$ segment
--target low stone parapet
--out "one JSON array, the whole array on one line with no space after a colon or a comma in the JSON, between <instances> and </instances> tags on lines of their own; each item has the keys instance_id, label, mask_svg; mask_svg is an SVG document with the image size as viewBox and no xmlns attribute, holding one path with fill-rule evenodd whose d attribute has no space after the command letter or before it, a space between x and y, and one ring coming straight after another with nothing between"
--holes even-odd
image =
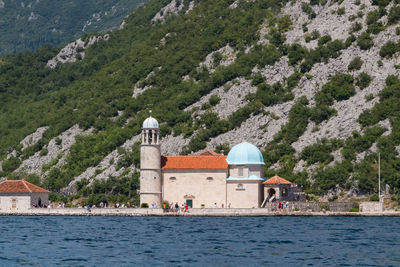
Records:
<instances>
[{"instance_id":1,"label":"low stone parapet","mask_svg":"<svg viewBox=\"0 0 400 267\"><path fill-rule=\"evenodd\" d=\"M361 202L359 206L359 211L362 212L383 212L383 202L374 201L371 201L367 202Z\"/></svg>"},{"instance_id":2,"label":"low stone parapet","mask_svg":"<svg viewBox=\"0 0 400 267\"><path fill-rule=\"evenodd\" d=\"M353 208L355 204L354 202L289 202L287 206L284 210L294 211L311 212L319 212L325 210L325 211L338 212L349 212L351 208ZM271 211L275 211L278 210L278 202L273 202L271 203L266 203L265 208Z\"/></svg>"},{"instance_id":3,"label":"low stone parapet","mask_svg":"<svg viewBox=\"0 0 400 267\"><path fill-rule=\"evenodd\" d=\"M120 209L114 208L96 208L89 211L82 208L58 208L48 209L37 208L24 211L14 212L0 212L0 216L180 216L215 217L246 217L269 216L400 216L400 212L347 212L325 211L295 211L287 209L273 210L262 208L234 209L224 208L190 209L186 212L165 212L161 209L121 208Z\"/></svg>"}]
</instances>

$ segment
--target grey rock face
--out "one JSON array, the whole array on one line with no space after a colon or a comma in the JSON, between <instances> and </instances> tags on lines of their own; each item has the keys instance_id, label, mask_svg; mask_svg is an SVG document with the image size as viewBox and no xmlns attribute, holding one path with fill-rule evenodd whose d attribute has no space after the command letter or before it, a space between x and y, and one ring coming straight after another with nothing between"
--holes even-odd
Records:
<instances>
[{"instance_id":1,"label":"grey rock face","mask_svg":"<svg viewBox=\"0 0 400 267\"><path fill-rule=\"evenodd\" d=\"M104 36L91 36L89 39L87 43L86 43L81 39L79 39L66 45L56 56L47 62L47 66L51 68L55 68L57 65L59 63L76 62L78 54L83 60L85 55L85 54L84 50L89 47L95 43L100 41L102 40L107 41L109 38L109 34L105 34Z\"/></svg>"},{"instance_id":2,"label":"grey rock face","mask_svg":"<svg viewBox=\"0 0 400 267\"><path fill-rule=\"evenodd\" d=\"M220 98L220 102L209 110L209 111L217 113L221 119L225 119L234 112L248 103L248 101L244 98L250 93L256 93L257 88L251 85L251 81L245 79L241 77L222 86L213 90L208 94L201 98L199 101L185 109L187 111L195 109L200 109L203 104L208 102L211 96L215 95ZM194 118L204 113L204 110L198 110L193 113Z\"/></svg>"},{"instance_id":3,"label":"grey rock face","mask_svg":"<svg viewBox=\"0 0 400 267\"><path fill-rule=\"evenodd\" d=\"M76 136L80 135L85 132L79 129L78 125L75 125L57 137L52 139L45 148L49 151L47 154L43 156L40 155L40 151L36 152L33 156L22 162L21 166L15 172L33 173L38 174L42 174L42 166L49 163L58 157L61 157L61 160L65 160L65 158L70 148L75 142ZM62 144L58 145L56 140L58 137L61 141ZM37 130L45 128L43 127Z\"/></svg>"},{"instance_id":4,"label":"grey rock face","mask_svg":"<svg viewBox=\"0 0 400 267\"><path fill-rule=\"evenodd\" d=\"M25 137L20 143L23 147L22 146L22 150L37 143L42 137L44 133L49 127L45 126L47 127L42 127L38 128L35 132Z\"/></svg>"},{"instance_id":5,"label":"grey rock face","mask_svg":"<svg viewBox=\"0 0 400 267\"><path fill-rule=\"evenodd\" d=\"M184 1L180 1L179 4L178 4L176 0L172 0L170 3L165 6L152 18L152 22L155 22L160 21L163 23L168 15L171 15L176 14L184 8Z\"/></svg>"},{"instance_id":6,"label":"grey rock face","mask_svg":"<svg viewBox=\"0 0 400 267\"><path fill-rule=\"evenodd\" d=\"M169 135L161 139L161 151L162 155L179 155L179 154L184 146L188 144L190 140L185 138L181 135L175 137L171 135Z\"/></svg>"},{"instance_id":7,"label":"grey rock face","mask_svg":"<svg viewBox=\"0 0 400 267\"><path fill-rule=\"evenodd\" d=\"M203 68L204 67L208 69L210 73L211 73L215 72L215 68L220 65L223 66L227 66L231 64L235 61L237 53L238 52L234 51L232 47L228 44L227 45L207 55L204 61L205 62L200 63L199 68ZM217 66L214 66L213 59L214 54L217 54L215 53L219 53L222 55L222 59Z\"/></svg>"}]
</instances>

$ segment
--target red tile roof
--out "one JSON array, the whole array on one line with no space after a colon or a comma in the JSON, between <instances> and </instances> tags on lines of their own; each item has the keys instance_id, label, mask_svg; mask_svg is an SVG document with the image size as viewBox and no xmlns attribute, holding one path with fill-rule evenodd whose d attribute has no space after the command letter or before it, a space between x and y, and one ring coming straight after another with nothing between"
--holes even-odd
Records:
<instances>
[{"instance_id":1,"label":"red tile roof","mask_svg":"<svg viewBox=\"0 0 400 267\"><path fill-rule=\"evenodd\" d=\"M188 156L163 156L161 160L161 165L162 169L227 169L228 165L226 161L226 156L220 156L222 155L217 156L199 155L190 155Z\"/></svg>"},{"instance_id":2,"label":"red tile roof","mask_svg":"<svg viewBox=\"0 0 400 267\"><path fill-rule=\"evenodd\" d=\"M205 156L223 156L223 154L218 153L211 150L206 150L202 152L198 155Z\"/></svg>"},{"instance_id":3,"label":"red tile roof","mask_svg":"<svg viewBox=\"0 0 400 267\"><path fill-rule=\"evenodd\" d=\"M25 180L7 180L0 183L0 193L30 193L34 192L41 193L47 193L51 192L47 190L28 182Z\"/></svg>"},{"instance_id":4,"label":"red tile roof","mask_svg":"<svg viewBox=\"0 0 400 267\"><path fill-rule=\"evenodd\" d=\"M291 182L285 179L278 176L275 176L271 178L264 182L262 183L265 184L292 184Z\"/></svg>"}]
</instances>

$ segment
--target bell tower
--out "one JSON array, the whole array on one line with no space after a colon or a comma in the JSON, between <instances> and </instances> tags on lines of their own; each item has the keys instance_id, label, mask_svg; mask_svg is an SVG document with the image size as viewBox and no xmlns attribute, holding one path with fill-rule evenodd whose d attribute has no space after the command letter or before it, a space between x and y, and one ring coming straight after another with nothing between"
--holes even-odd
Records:
<instances>
[{"instance_id":1,"label":"bell tower","mask_svg":"<svg viewBox=\"0 0 400 267\"><path fill-rule=\"evenodd\" d=\"M161 155L159 139L159 126L157 120L151 117L151 110L150 112L150 117L145 120L142 126L142 142L140 150L140 158L140 204L147 203L150 208L154 203L157 208L161 208L162 196L161 166Z\"/></svg>"}]
</instances>

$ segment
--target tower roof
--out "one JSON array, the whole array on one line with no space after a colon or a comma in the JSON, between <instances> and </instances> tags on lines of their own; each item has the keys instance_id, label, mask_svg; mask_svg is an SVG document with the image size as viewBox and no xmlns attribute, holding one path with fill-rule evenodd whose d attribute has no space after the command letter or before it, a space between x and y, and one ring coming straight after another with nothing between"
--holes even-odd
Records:
<instances>
[{"instance_id":1,"label":"tower roof","mask_svg":"<svg viewBox=\"0 0 400 267\"><path fill-rule=\"evenodd\" d=\"M259 149L255 146L254 145L247 142L242 142L242 143L235 145L229 152L226 160L229 165L265 165L262 154L261 153Z\"/></svg>"},{"instance_id":2,"label":"tower roof","mask_svg":"<svg viewBox=\"0 0 400 267\"><path fill-rule=\"evenodd\" d=\"M274 176L272 177L263 183L264 184L292 184L291 182L285 179L278 176Z\"/></svg>"},{"instance_id":3,"label":"tower roof","mask_svg":"<svg viewBox=\"0 0 400 267\"><path fill-rule=\"evenodd\" d=\"M158 121L154 118L150 116L150 117L147 118L143 123L142 128L149 129L158 129L159 127Z\"/></svg>"}]
</instances>

